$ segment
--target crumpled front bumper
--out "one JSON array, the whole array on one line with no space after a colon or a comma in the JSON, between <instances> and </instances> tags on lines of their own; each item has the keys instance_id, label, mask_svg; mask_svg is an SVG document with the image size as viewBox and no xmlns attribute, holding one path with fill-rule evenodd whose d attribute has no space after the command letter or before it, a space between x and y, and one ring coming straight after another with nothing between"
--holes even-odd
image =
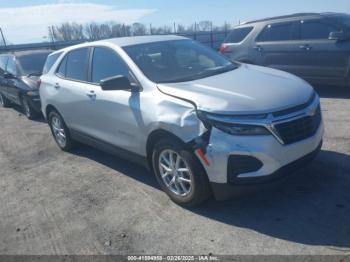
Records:
<instances>
[{"instance_id":1,"label":"crumpled front bumper","mask_svg":"<svg viewBox=\"0 0 350 262\"><path fill-rule=\"evenodd\" d=\"M30 97L28 96L29 99L28 100L30 104L31 107L38 113L42 112L41 111L41 103L40 96L34 96Z\"/></svg>"},{"instance_id":2,"label":"crumpled front bumper","mask_svg":"<svg viewBox=\"0 0 350 262\"><path fill-rule=\"evenodd\" d=\"M278 178L283 177L292 171L309 163L317 154L320 151L324 130L322 121L317 132L311 137L289 145L284 145L277 141L275 137L271 135L263 136L233 136L225 133L215 128L212 129L211 135L206 155L208 163L201 162L205 168L214 193L217 199L222 199L226 198L230 195L230 191L234 191L239 186L246 186L255 185ZM262 162L262 167L256 171L237 175L234 180L228 178L228 160L231 155L246 156L254 157Z\"/></svg>"}]
</instances>

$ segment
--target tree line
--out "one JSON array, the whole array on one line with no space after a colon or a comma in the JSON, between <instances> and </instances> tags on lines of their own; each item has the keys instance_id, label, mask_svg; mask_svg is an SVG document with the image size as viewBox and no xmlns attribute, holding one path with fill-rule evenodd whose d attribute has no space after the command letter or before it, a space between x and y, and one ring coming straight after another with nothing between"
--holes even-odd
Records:
<instances>
[{"instance_id":1,"label":"tree line","mask_svg":"<svg viewBox=\"0 0 350 262\"><path fill-rule=\"evenodd\" d=\"M197 32L202 31L225 31L230 29L231 25L226 23L221 26L214 26L211 21L201 21L201 22L193 24L187 27L181 24L173 24L173 26L168 26L154 27L150 24L148 28L145 24L139 23L134 23L130 25L112 22L100 23L87 23L85 25L73 22L71 23L67 22L56 26L51 26L48 30L51 41L61 41L84 40L91 40L91 41L116 37L131 36L138 36L150 34L171 34L176 33L180 34Z\"/></svg>"}]
</instances>

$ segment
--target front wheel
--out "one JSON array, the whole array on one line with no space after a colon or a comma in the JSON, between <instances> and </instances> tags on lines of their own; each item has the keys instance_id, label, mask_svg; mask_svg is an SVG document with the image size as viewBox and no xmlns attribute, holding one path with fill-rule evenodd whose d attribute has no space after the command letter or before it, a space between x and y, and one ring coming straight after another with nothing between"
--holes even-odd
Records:
<instances>
[{"instance_id":1,"label":"front wheel","mask_svg":"<svg viewBox=\"0 0 350 262\"><path fill-rule=\"evenodd\" d=\"M210 188L208 179L204 169L194 154L185 148L185 145L173 139L164 139L157 143L154 149L152 159L154 172L161 187L175 203L185 206L192 206L200 204L210 196Z\"/></svg>"},{"instance_id":2,"label":"front wheel","mask_svg":"<svg viewBox=\"0 0 350 262\"><path fill-rule=\"evenodd\" d=\"M27 97L23 97L22 100L22 105L23 111L27 118L32 120L33 119L37 118L39 115L31 106L29 102Z\"/></svg>"},{"instance_id":3,"label":"front wheel","mask_svg":"<svg viewBox=\"0 0 350 262\"><path fill-rule=\"evenodd\" d=\"M71 150L74 145L73 141L70 136L69 130L64 122L63 118L60 115L60 114L55 111L51 111L48 116L48 122L51 129L52 134L55 140L55 141L60 148L60 149L64 151L68 151Z\"/></svg>"}]
</instances>

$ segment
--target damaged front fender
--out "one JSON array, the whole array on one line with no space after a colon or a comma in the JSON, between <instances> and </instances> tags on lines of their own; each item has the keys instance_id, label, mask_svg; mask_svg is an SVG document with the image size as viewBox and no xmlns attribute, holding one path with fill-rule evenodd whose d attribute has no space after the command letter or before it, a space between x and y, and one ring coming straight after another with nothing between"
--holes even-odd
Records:
<instances>
[{"instance_id":1,"label":"damaged front fender","mask_svg":"<svg viewBox=\"0 0 350 262\"><path fill-rule=\"evenodd\" d=\"M169 99L161 100L155 107L156 121L152 123L150 128L153 130L161 129L169 132L180 138L183 142L188 143L200 136L204 134L207 130L197 115L195 107L191 103L175 98L169 97Z\"/></svg>"}]
</instances>

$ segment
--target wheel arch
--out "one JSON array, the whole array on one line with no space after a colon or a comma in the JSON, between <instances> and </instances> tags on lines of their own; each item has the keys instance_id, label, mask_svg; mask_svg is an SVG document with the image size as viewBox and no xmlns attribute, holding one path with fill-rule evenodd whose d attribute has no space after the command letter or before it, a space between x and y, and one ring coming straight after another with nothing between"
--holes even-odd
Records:
<instances>
[{"instance_id":1,"label":"wheel arch","mask_svg":"<svg viewBox=\"0 0 350 262\"><path fill-rule=\"evenodd\" d=\"M146 155L148 164L151 170L153 170L152 157L153 150L155 146L158 141L164 138L168 138L173 139L185 145L187 144L179 137L169 131L168 131L164 129L156 129L150 133L147 139L146 146Z\"/></svg>"},{"instance_id":2,"label":"wheel arch","mask_svg":"<svg viewBox=\"0 0 350 262\"><path fill-rule=\"evenodd\" d=\"M50 112L54 110L55 111L59 113L60 114L56 107L51 104L48 104L45 109L45 117L47 121L49 121L48 116Z\"/></svg>"}]
</instances>

